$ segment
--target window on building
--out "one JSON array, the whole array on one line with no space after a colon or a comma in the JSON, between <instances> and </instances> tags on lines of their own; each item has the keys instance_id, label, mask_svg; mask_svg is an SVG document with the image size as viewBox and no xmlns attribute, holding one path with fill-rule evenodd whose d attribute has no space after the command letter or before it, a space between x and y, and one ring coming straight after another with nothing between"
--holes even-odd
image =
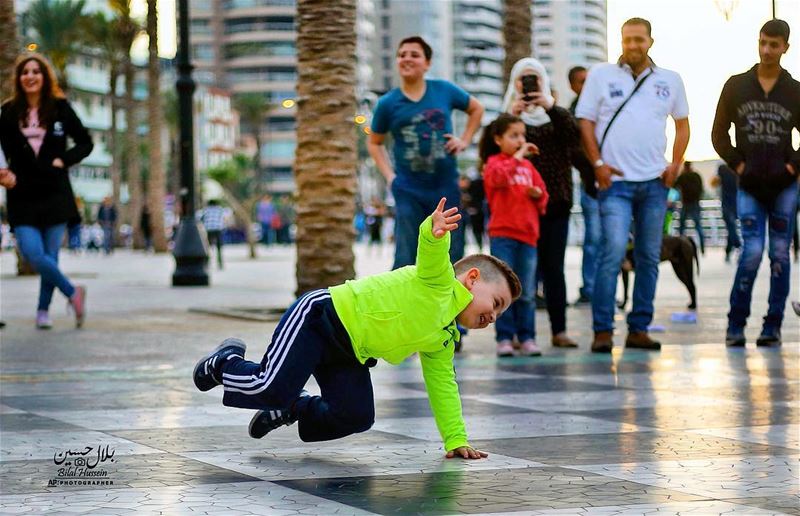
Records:
<instances>
[{"instance_id":1,"label":"window on building","mask_svg":"<svg viewBox=\"0 0 800 516\"><path fill-rule=\"evenodd\" d=\"M275 159L280 159L293 158L294 156L296 145L296 141L292 139L293 140L276 140L268 142L262 145L262 149L261 156L263 161L269 161L270 158Z\"/></svg>"},{"instance_id":2,"label":"window on building","mask_svg":"<svg viewBox=\"0 0 800 516\"><path fill-rule=\"evenodd\" d=\"M213 46L210 44L199 44L195 45L192 45L192 57L202 60L213 60L214 58Z\"/></svg>"}]
</instances>

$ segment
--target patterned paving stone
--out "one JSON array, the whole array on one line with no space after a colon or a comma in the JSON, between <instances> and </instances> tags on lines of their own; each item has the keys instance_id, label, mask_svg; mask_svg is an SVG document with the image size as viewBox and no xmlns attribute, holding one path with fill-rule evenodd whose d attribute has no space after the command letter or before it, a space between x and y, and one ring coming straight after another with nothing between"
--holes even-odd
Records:
<instances>
[{"instance_id":1,"label":"patterned paving stone","mask_svg":"<svg viewBox=\"0 0 800 516\"><path fill-rule=\"evenodd\" d=\"M473 471L488 469L493 470L497 469L539 467L540 463L493 453L487 460L446 459L442 449L423 442L409 442L400 444L384 444L369 446L354 443L344 448L334 448L327 446L317 446L312 443L291 448L252 447L244 451L212 452L185 452L183 456L254 477L271 481L289 479L393 475L432 472Z\"/></svg>"},{"instance_id":2,"label":"patterned paving stone","mask_svg":"<svg viewBox=\"0 0 800 516\"><path fill-rule=\"evenodd\" d=\"M665 487L685 493L721 499L778 496L797 496L800 479L799 470L800 454L790 456L769 456L738 458L722 458L703 460L683 460L618 464L575 466L567 466L575 469L638 482L644 484Z\"/></svg>"},{"instance_id":3,"label":"patterned paving stone","mask_svg":"<svg viewBox=\"0 0 800 516\"><path fill-rule=\"evenodd\" d=\"M429 400L427 398L383 400L375 402L376 418L432 417ZM477 416L486 416L498 414L504 414L530 412L527 408L521 406L503 405L492 403L486 403L473 399L462 398L462 412Z\"/></svg>"},{"instance_id":4,"label":"patterned paving stone","mask_svg":"<svg viewBox=\"0 0 800 516\"><path fill-rule=\"evenodd\" d=\"M792 496L773 495L765 497L753 497L727 500L730 502L759 508L759 510L765 511L764 514L768 514L773 511L779 512L785 514L800 515L800 497L796 494Z\"/></svg>"},{"instance_id":5,"label":"patterned paving stone","mask_svg":"<svg viewBox=\"0 0 800 516\"><path fill-rule=\"evenodd\" d=\"M490 380L467 380L459 381L459 389L462 395L495 394L544 392L559 391L573 391L612 390L614 386L605 386L569 379L549 377L542 378ZM402 386L412 389L425 390L424 383L403 383Z\"/></svg>"},{"instance_id":6,"label":"patterned paving stone","mask_svg":"<svg viewBox=\"0 0 800 516\"><path fill-rule=\"evenodd\" d=\"M92 478L69 479L64 476L59 477L59 469L64 465L56 465L53 460L8 461L0 462L0 476L3 480L3 495L15 494L85 490L87 481L109 481L113 484L93 486L101 490L131 487L157 487L181 485L194 485L250 481L255 479L249 476L177 455L161 453L130 455L114 454L113 460L103 462L90 471L105 471L105 475ZM49 484L54 480L62 479L64 483Z\"/></svg>"},{"instance_id":7,"label":"patterned paving stone","mask_svg":"<svg viewBox=\"0 0 800 516\"><path fill-rule=\"evenodd\" d=\"M56 418L47 417L47 414L40 415L32 414L28 412L0 413L0 427L4 432L42 430L77 430L82 429L79 422L72 424Z\"/></svg>"},{"instance_id":8,"label":"patterned paving stone","mask_svg":"<svg viewBox=\"0 0 800 516\"><path fill-rule=\"evenodd\" d=\"M558 392L488 395L464 395L465 399L473 399L494 404L550 412L574 412L616 408L663 407L671 406L682 407L701 407L722 404L735 404L740 402L693 395L681 392L632 390L628 389L572 392Z\"/></svg>"},{"instance_id":9,"label":"patterned paving stone","mask_svg":"<svg viewBox=\"0 0 800 516\"><path fill-rule=\"evenodd\" d=\"M34 430L21 432L2 431L2 447L0 447L0 461L10 461L52 459L59 453L64 453L68 450L76 451L83 450L88 446L96 449L103 446L109 446L122 456L152 453L157 453L161 450L152 448L121 438L108 435L104 433L92 431Z\"/></svg>"},{"instance_id":10,"label":"patterned paving stone","mask_svg":"<svg viewBox=\"0 0 800 516\"><path fill-rule=\"evenodd\" d=\"M699 496L687 495L668 489L653 487L627 481L617 481L603 476L576 472L560 468L542 468L478 471L465 471L408 475L372 476L347 478L280 481L281 485L381 514L397 513L452 514L488 514L537 509L548 511L561 508L575 508L581 499L589 499L597 506L620 504L678 502L702 500Z\"/></svg>"},{"instance_id":11,"label":"patterned paving stone","mask_svg":"<svg viewBox=\"0 0 800 516\"><path fill-rule=\"evenodd\" d=\"M566 466L580 464L599 464L649 462L658 460L693 459L777 455L788 455L796 452L792 449L775 445L757 444L726 438L675 431L620 433L551 436L509 439L495 439L473 441L472 444L484 450L552 465Z\"/></svg>"},{"instance_id":12,"label":"patterned paving stone","mask_svg":"<svg viewBox=\"0 0 800 516\"><path fill-rule=\"evenodd\" d=\"M793 424L800 423L800 411L797 407L774 405L731 405L719 404L705 407L681 407L671 406L645 407L630 409L625 408L601 410L583 411L578 413L584 416L605 420L664 429L698 429L710 427L728 427Z\"/></svg>"},{"instance_id":13,"label":"patterned paving stone","mask_svg":"<svg viewBox=\"0 0 800 516\"><path fill-rule=\"evenodd\" d=\"M0 399L5 405L33 411L54 410L52 411L81 410L91 406L94 410L114 410L130 408L175 407L191 405L210 404L215 402L198 392L190 392L171 390L162 390L151 389L144 391L105 393L100 396L96 393L74 394L67 393L59 394L16 396L6 396Z\"/></svg>"},{"instance_id":14,"label":"patterned paving stone","mask_svg":"<svg viewBox=\"0 0 800 516\"><path fill-rule=\"evenodd\" d=\"M769 444L789 448L800 449L800 428L796 425L768 425L764 426L756 426L725 428L710 428L691 430L688 432L706 435L724 437L748 442Z\"/></svg>"},{"instance_id":15,"label":"patterned paving stone","mask_svg":"<svg viewBox=\"0 0 800 516\"><path fill-rule=\"evenodd\" d=\"M98 430L140 429L153 428L173 428L207 426L223 426L236 425L246 428L253 415L252 411L230 408L214 404L208 405L154 408L124 409L112 411L79 410L73 411L47 411L43 412L55 419L76 425L80 424L89 429Z\"/></svg>"},{"instance_id":16,"label":"patterned paving stone","mask_svg":"<svg viewBox=\"0 0 800 516\"><path fill-rule=\"evenodd\" d=\"M361 516L373 514L354 507L344 505L268 482L234 482L230 483L133 489L70 491L66 497L64 493L52 493L3 496L0 500L0 514L62 514L135 515L190 514L261 515L323 515Z\"/></svg>"},{"instance_id":17,"label":"patterned paving stone","mask_svg":"<svg viewBox=\"0 0 800 516\"><path fill-rule=\"evenodd\" d=\"M530 413L526 414L507 414L492 416L466 416L467 433L472 440L513 438L520 437L532 437L544 435L564 435L590 433L609 433L642 431L649 429L631 424L595 419L579 415L565 414ZM436 442L440 439L438 431L432 418L418 418L390 419L377 419L373 427L374 429Z\"/></svg>"},{"instance_id":18,"label":"patterned paving stone","mask_svg":"<svg viewBox=\"0 0 800 516\"><path fill-rule=\"evenodd\" d=\"M256 440L248 436L246 426L216 426L214 427L195 427L188 431L183 428L167 428L113 431L108 433L145 446L171 453L213 451L251 450L255 451L277 449L292 448L302 444L297 435L297 426L282 428L272 432L262 440ZM373 430L363 433L337 440L314 444L319 448L348 448L354 445L377 445L419 441L414 438Z\"/></svg>"},{"instance_id":19,"label":"patterned paving stone","mask_svg":"<svg viewBox=\"0 0 800 516\"><path fill-rule=\"evenodd\" d=\"M666 514L707 516L713 514L763 516L782 516L788 512L770 510L763 507L719 501L695 501L689 502L650 504L639 504L619 506L606 506L602 507L590 506L561 509L554 509L525 511L524 514L532 516L567 516L580 515L603 516L662 516ZM518 516L520 512L510 512L508 513L480 513L495 516Z\"/></svg>"}]
</instances>

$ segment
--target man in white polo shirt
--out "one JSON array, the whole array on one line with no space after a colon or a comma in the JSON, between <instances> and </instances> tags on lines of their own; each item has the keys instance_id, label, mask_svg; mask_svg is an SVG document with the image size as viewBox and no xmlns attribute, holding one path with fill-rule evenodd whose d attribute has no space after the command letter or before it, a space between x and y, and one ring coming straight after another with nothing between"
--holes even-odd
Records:
<instances>
[{"instance_id":1,"label":"man in white polo shirt","mask_svg":"<svg viewBox=\"0 0 800 516\"><path fill-rule=\"evenodd\" d=\"M581 135L588 157L595 167L602 232L592 304L594 337L592 352L610 352L613 347L613 326L617 277L626 250L632 219L636 270L632 310L627 317L628 329L626 347L659 351L660 343L650 338L647 331L653 317L653 303L656 287L667 192L677 177L689 139L688 104L682 80L677 73L656 66L647 54L653 43L650 22L640 18L632 18L622 25L622 55L617 64L599 64L591 69L576 109L576 117L580 119ZM666 122L668 115L674 119L676 135L670 164L664 157L666 146Z\"/></svg>"}]
</instances>

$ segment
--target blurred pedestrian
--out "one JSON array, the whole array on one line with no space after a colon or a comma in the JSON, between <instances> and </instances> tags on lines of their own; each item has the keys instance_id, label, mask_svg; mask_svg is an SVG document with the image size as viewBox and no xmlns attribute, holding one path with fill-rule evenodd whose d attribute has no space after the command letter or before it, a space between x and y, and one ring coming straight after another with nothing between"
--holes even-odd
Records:
<instances>
[{"instance_id":1,"label":"blurred pedestrian","mask_svg":"<svg viewBox=\"0 0 800 516\"><path fill-rule=\"evenodd\" d=\"M743 246L730 296L730 308L725 342L727 346L742 347L746 342L744 331L751 309L752 289L763 255L767 230L769 231L770 289L767 314L764 318L761 333L755 342L759 346L778 346L782 344L781 331L786 301L790 288L791 263L789 251L798 200L798 172L800 168L800 150L793 148L792 132L800 120L800 84L780 64L782 56L788 51L790 28L784 20L774 19L765 23L760 30L758 45L760 62L744 73L733 76L726 82L721 93L712 130L712 139L716 152L740 176L737 203L738 217L741 222ZM732 144L729 133L731 123L735 126L736 146Z\"/></svg>"},{"instance_id":2,"label":"blurred pedestrian","mask_svg":"<svg viewBox=\"0 0 800 516\"><path fill-rule=\"evenodd\" d=\"M262 241L265 245L269 245L275 241L272 225L273 217L275 213L275 209L270 195L264 195L259 201L257 205L257 209L256 213L257 219L261 227L262 235Z\"/></svg>"},{"instance_id":3,"label":"blurred pedestrian","mask_svg":"<svg viewBox=\"0 0 800 516\"><path fill-rule=\"evenodd\" d=\"M366 222L369 234L368 247L377 246L379 251L382 244L382 234L383 218L385 214L385 207L382 201L376 197L373 197L367 207L365 208Z\"/></svg>"},{"instance_id":4,"label":"blurred pedestrian","mask_svg":"<svg viewBox=\"0 0 800 516\"><path fill-rule=\"evenodd\" d=\"M593 291L601 233L599 208L593 167L586 157L582 148L579 143L573 150L571 160L574 167L578 169L581 179L580 200L584 226L584 235L582 247L582 285L579 290L579 296L574 305L590 305ZM576 107L585 83L588 72L584 66L575 66L568 72L568 79L570 88L576 95L570 106L570 112L574 117Z\"/></svg>"},{"instance_id":5,"label":"blurred pedestrian","mask_svg":"<svg viewBox=\"0 0 800 516\"><path fill-rule=\"evenodd\" d=\"M7 188L9 222L15 234L22 256L35 267L41 278L36 320L37 327L44 329L53 327L48 310L56 287L67 297L76 317L76 326L82 326L86 312L86 287L74 285L58 268L58 253L63 240L67 222L79 216L67 169L86 157L93 148L91 137L65 98L56 81L52 68L44 57L35 53L26 53L18 58L14 70L12 98L3 105L0 117L0 142L11 170L2 174L0 185ZM67 148L68 138L74 142L74 146Z\"/></svg>"},{"instance_id":6,"label":"blurred pedestrian","mask_svg":"<svg viewBox=\"0 0 800 516\"><path fill-rule=\"evenodd\" d=\"M106 255L112 254L115 246L114 231L118 215L111 196L106 196L99 207L97 214L96 219L102 228L104 236L103 241L103 248Z\"/></svg>"},{"instance_id":7,"label":"blurred pedestrian","mask_svg":"<svg viewBox=\"0 0 800 516\"><path fill-rule=\"evenodd\" d=\"M558 106L550 93L550 80L545 68L537 59L524 58L514 63L502 107L503 111L519 117L524 124L526 141L537 146L540 152L529 158L543 179L548 193L547 207L540 220L540 235L537 252L537 270L544 287L544 295L551 326L551 343L554 347L575 348L578 344L567 335L566 309L567 305L564 267L570 216L573 198L572 159L573 149L579 145L579 132L576 122L568 110Z\"/></svg>"},{"instance_id":8,"label":"blurred pedestrian","mask_svg":"<svg viewBox=\"0 0 800 516\"><path fill-rule=\"evenodd\" d=\"M676 72L656 66L648 55L653 42L650 22L641 18L630 18L621 27L622 55L617 63L597 64L590 71L576 109L586 153L594 168L599 190L598 196L602 233L592 304L594 337L592 352L612 352L617 279L626 251L633 221L636 274L633 292L633 307L627 318L628 330L625 347L659 351L660 343L649 336L648 328L652 321L668 189L676 179L689 139L688 103L682 79ZM664 160L667 143L665 130L668 116L674 119L675 133L671 164Z\"/></svg>"},{"instance_id":9,"label":"blurred pedestrian","mask_svg":"<svg viewBox=\"0 0 800 516\"><path fill-rule=\"evenodd\" d=\"M698 172L693 169L690 161L686 161L681 172L674 185L679 191L681 195L681 205L679 225L679 235L683 236L686 229L686 222L689 218L694 222L695 230L698 236L701 253L704 254L705 250L705 242L702 224L702 214L700 205L700 201L704 194L702 178Z\"/></svg>"},{"instance_id":10,"label":"blurred pedestrian","mask_svg":"<svg viewBox=\"0 0 800 516\"><path fill-rule=\"evenodd\" d=\"M723 163L717 168L717 174L711 181L712 186L720 188L719 196L721 204L722 217L726 228L727 235L725 251L725 263L729 262L732 250L741 248L741 242L738 231L737 224L737 208L736 203L738 188L738 177L732 169Z\"/></svg>"},{"instance_id":11,"label":"blurred pedestrian","mask_svg":"<svg viewBox=\"0 0 800 516\"><path fill-rule=\"evenodd\" d=\"M367 145L370 155L391 188L395 201L395 256L393 269L414 264L417 250L418 229L425 217L435 209L440 198L447 197L449 208L460 204L456 155L467 148L480 125L483 109L478 100L459 87L447 81L426 79L425 75L430 67L433 50L419 35L403 39L398 46L396 62L402 85L390 91L380 98L373 114L372 131ZM455 262L464 255L464 229L460 227L453 232L450 250L451 261ZM467 112L468 118L465 129L460 138L453 134L452 110ZM392 135L394 160L392 164L383 145L387 133Z\"/></svg>"},{"instance_id":12,"label":"blurred pedestrian","mask_svg":"<svg viewBox=\"0 0 800 516\"><path fill-rule=\"evenodd\" d=\"M207 234L209 245L216 247L218 268L223 270L223 257L222 253L223 243L222 234L225 227L224 218L224 210L217 199L210 199L202 213L201 220L205 228Z\"/></svg>"},{"instance_id":13,"label":"blurred pedestrian","mask_svg":"<svg viewBox=\"0 0 800 516\"><path fill-rule=\"evenodd\" d=\"M153 249L153 244L151 222L151 218L147 202L142 207L140 218L140 229L141 229L144 241L144 251L148 252Z\"/></svg>"}]
</instances>

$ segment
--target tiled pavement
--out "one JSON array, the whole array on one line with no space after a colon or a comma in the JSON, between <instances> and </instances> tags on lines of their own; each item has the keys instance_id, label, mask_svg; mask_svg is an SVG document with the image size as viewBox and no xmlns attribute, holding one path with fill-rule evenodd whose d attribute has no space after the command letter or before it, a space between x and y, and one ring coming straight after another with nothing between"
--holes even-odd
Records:
<instances>
[{"instance_id":1,"label":"tiled pavement","mask_svg":"<svg viewBox=\"0 0 800 516\"><path fill-rule=\"evenodd\" d=\"M229 270L215 276L215 287L191 292L171 290L150 279L149 270L170 268L162 257L119 256L110 260L65 257L67 270L96 270L89 289L97 308L84 331L73 331L61 316L52 332L36 332L16 299L32 300L36 283L2 277L3 316L10 325L0 333L0 514L506 514L800 514L800 404L800 332L797 318L787 313L783 348L727 350L720 343L730 271L710 256L703 261L701 305L698 325L669 324L669 315L685 302L682 289L660 285L656 322L668 327L660 354L618 349L610 356L588 353L587 309L569 308L570 327L582 343L579 350L545 350L545 357L496 359L491 352L492 331L471 334L456 365L471 443L491 454L485 461L446 460L427 403L417 360L393 367L383 363L373 370L377 419L372 431L338 441L306 444L299 441L295 427L282 428L259 442L248 438L246 427L252 413L221 406L219 389L199 394L190 381L192 363L219 339L232 333L244 337L255 356L274 325L216 318L186 311L214 296L222 306L286 303L285 287L255 281L249 294L242 293L251 265L232 258ZM103 485L60 485L59 468L85 462ZM290 275L291 256L277 250L260 261L276 277ZM360 271L384 266L360 255ZM547 334L547 318L538 313L540 334ZM571 250L569 266L573 283L576 260ZM3 271L8 270L9 257L2 256ZM764 308L758 300L753 313ZM666 268L663 282L672 279Z\"/></svg>"}]
</instances>

